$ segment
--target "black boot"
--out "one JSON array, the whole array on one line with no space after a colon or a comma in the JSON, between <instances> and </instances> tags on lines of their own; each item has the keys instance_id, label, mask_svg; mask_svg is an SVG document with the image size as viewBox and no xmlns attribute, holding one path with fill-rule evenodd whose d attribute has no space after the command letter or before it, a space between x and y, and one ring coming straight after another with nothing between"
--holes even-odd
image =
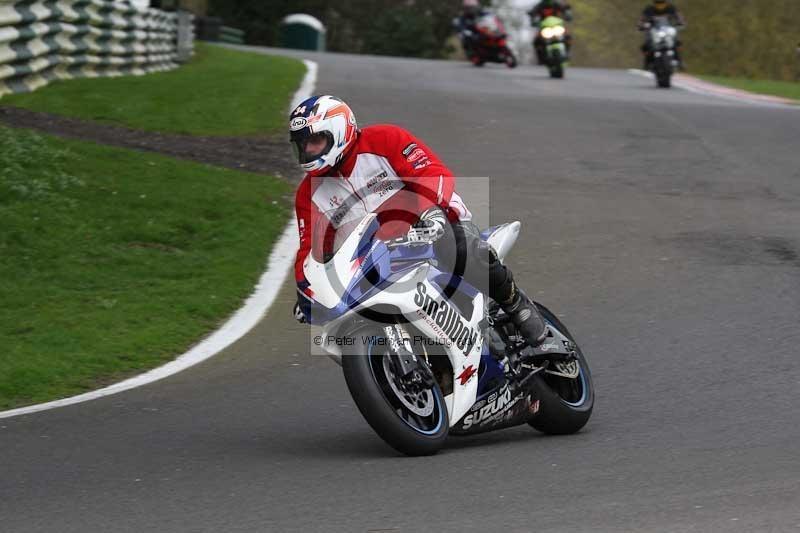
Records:
<instances>
[{"instance_id":1,"label":"black boot","mask_svg":"<svg viewBox=\"0 0 800 533\"><path fill-rule=\"evenodd\" d=\"M512 273L499 259L494 249L485 241L481 240L479 228L470 222L460 222L451 226L454 233L453 240L456 244L456 257L461 259L461 270L457 266L454 271L474 286L484 292L488 289L489 296L509 315L523 337L531 346L537 346L543 342L547 332L543 318L529 298L516 286ZM439 246L444 246L448 238L438 240ZM488 270L488 288L485 284ZM436 253L442 257L447 255Z\"/></svg>"},{"instance_id":2,"label":"black boot","mask_svg":"<svg viewBox=\"0 0 800 533\"><path fill-rule=\"evenodd\" d=\"M537 346L545 340L547 332L544 320L535 305L512 281L512 295L507 301L499 302L502 309L511 317L512 321L517 327L523 338L532 346Z\"/></svg>"}]
</instances>

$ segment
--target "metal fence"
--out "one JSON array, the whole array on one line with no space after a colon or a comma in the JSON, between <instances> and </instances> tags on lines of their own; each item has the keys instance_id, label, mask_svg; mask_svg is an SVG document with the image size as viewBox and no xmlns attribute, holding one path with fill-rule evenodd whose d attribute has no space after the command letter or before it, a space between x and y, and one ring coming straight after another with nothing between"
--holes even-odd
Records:
<instances>
[{"instance_id":1,"label":"metal fence","mask_svg":"<svg viewBox=\"0 0 800 533\"><path fill-rule=\"evenodd\" d=\"M155 9L142 9L134 7L126 0L0 0L0 96L11 93L32 91L54 80L87 77L135 75L171 70L191 55L193 44L192 15L185 13L170 13Z\"/></svg>"},{"instance_id":2,"label":"metal fence","mask_svg":"<svg viewBox=\"0 0 800 533\"><path fill-rule=\"evenodd\" d=\"M220 28L219 41L222 42L234 44L244 44L245 40L245 32L242 30L226 26L221 26Z\"/></svg>"}]
</instances>

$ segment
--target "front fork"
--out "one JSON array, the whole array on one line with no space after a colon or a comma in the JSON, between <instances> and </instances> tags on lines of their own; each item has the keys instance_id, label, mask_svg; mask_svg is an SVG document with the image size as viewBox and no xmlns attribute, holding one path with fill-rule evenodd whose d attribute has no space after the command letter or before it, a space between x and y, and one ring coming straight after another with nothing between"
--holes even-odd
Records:
<instances>
[{"instance_id":1,"label":"front fork","mask_svg":"<svg viewBox=\"0 0 800 533\"><path fill-rule=\"evenodd\" d=\"M428 364L423 360L415 355L408 345L409 343L407 335L404 329L400 324L385 325L383 330L388 346L391 357L398 371L399 376L408 383L422 386L424 388L432 388L436 383L434 376Z\"/></svg>"},{"instance_id":2,"label":"front fork","mask_svg":"<svg viewBox=\"0 0 800 533\"><path fill-rule=\"evenodd\" d=\"M548 59L552 58L555 50L558 50L560 53L562 61L565 62L569 60L569 56L566 45L565 41L560 41L560 42L548 44L545 47L546 52Z\"/></svg>"}]
</instances>

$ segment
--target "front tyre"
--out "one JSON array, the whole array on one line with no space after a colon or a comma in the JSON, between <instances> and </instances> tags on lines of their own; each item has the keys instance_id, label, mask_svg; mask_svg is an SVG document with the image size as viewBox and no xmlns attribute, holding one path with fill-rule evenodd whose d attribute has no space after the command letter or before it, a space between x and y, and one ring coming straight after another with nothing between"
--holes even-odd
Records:
<instances>
[{"instance_id":1,"label":"front tyre","mask_svg":"<svg viewBox=\"0 0 800 533\"><path fill-rule=\"evenodd\" d=\"M559 435L576 433L585 426L591 416L594 405L594 387L587 360L566 327L555 315L543 306L537 303L537 307L546 321L570 339L576 346L578 377L570 378L544 373L534 378L539 381L539 412L527 423L544 434Z\"/></svg>"},{"instance_id":2,"label":"front tyre","mask_svg":"<svg viewBox=\"0 0 800 533\"><path fill-rule=\"evenodd\" d=\"M658 88L671 88L671 78L673 72L670 59L669 61L666 56L662 56L657 59L655 70L655 75Z\"/></svg>"},{"instance_id":3,"label":"front tyre","mask_svg":"<svg viewBox=\"0 0 800 533\"><path fill-rule=\"evenodd\" d=\"M371 427L386 443L399 452L411 456L431 455L437 453L443 446L448 434L449 422L446 405L438 384L428 389L406 383L398 376L394 362L390 355L388 342L375 342L383 337L373 332L362 334L354 335L356 339L371 338L367 344L355 342L354 347L363 352L342 356L342 366L348 388L359 410ZM426 364L423 359L420 364Z\"/></svg>"},{"instance_id":4,"label":"front tyre","mask_svg":"<svg viewBox=\"0 0 800 533\"><path fill-rule=\"evenodd\" d=\"M518 62L514 54L509 50L506 51L505 62L506 66L511 69L516 68L518 64Z\"/></svg>"},{"instance_id":5,"label":"front tyre","mask_svg":"<svg viewBox=\"0 0 800 533\"><path fill-rule=\"evenodd\" d=\"M559 50L555 50L552 55L549 59L549 71L551 78L556 79L564 79L564 60Z\"/></svg>"}]
</instances>

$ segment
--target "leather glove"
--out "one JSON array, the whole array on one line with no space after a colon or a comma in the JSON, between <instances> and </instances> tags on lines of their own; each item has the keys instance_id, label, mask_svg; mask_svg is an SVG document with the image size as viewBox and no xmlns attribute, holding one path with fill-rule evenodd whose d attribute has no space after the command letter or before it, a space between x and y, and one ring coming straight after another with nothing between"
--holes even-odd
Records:
<instances>
[{"instance_id":1,"label":"leather glove","mask_svg":"<svg viewBox=\"0 0 800 533\"><path fill-rule=\"evenodd\" d=\"M433 243L444 235L447 222L444 212L439 208L431 208L421 214L418 221L411 227L407 235L407 241L410 243Z\"/></svg>"}]
</instances>

